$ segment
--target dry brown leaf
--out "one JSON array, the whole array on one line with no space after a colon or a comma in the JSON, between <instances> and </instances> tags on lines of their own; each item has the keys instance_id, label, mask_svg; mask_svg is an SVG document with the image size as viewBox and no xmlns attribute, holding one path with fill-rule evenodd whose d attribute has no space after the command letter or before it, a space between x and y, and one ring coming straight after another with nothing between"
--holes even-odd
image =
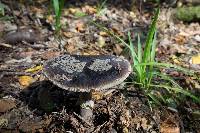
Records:
<instances>
[{"instance_id":1,"label":"dry brown leaf","mask_svg":"<svg viewBox=\"0 0 200 133\"><path fill-rule=\"evenodd\" d=\"M115 47L113 48L114 52L118 55L120 55L123 50L119 44L115 44Z\"/></svg>"},{"instance_id":2,"label":"dry brown leaf","mask_svg":"<svg viewBox=\"0 0 200 133\"><path fill-rule=\"evenodd\" d=\"M38 8L35 6L31 6L30 8L32 12L37 13L44 14L45 12L45 10L40 9L42 8Z\"/></svg>"},{"instance_id":3,"label":"dry brown leaf","mask_svg":"<svg viewBox=\"0 0 200 133\"><path fill-rule=\"evenodd\" d=\"M103 31L100 31L99 34L100 36L107 37L108 35L108 33Z\"/></svg>"},{"instance_id":4,"label":"dry brown leaf","mask_svg":"<svg viewBox=\"0 0 200 133\"><path fill-rule=\"evenodd\" d=\"M178 118L177 120L177 115L175 114L170 113L170 114L167 113L165 117L161 118L164 120L161 121L160 128L160 132L163 133L180 133L179 120Z\"/></svg>"},{"instance_id":5,"label":"dry brown leaf","mask_svg":"<svg viewBox=\"0 0 200 133\"><path fill-rule=\"evenodd\" d=\"M186 43L186 39L185 36L179 35L177 35L177 37L176 35L174 39L177 44L182 45Z\"/></svg>"},{"instance_id":6,"label":"dry brown leaf","mask_svg":"<svg viewBox=\"0 0 200 133\"><path fill-rule=\"evenodd\" d=\"M82 8L83 12L90 14L94 14L98 11L96 9L90 6L86 5L86 6Z\"/></svg>"},{"instance_id":7,"label":"dry brown leaf","mask_svg":"<svg viewBox=\"0 0 200 133\"><path fill-rule=\"evenodd\" d=\"M42 55L42 59L50 59L60 55L60 52L59 51L55 51L51 50L49 51L45 51Z\"/></svg>"},{"instance_id":8,"label":"dry brown leaf","mask_svg":"<svg viewBox=\"0 0 200 133\"><path fill-rule=\"evenodd\" d=\"M78 32L82 32L85 31L85 24L82 22L80 22L76 24L76 29Z\"/></svg>"},{"instance_id":9,"label":"dry brown leaf","mask_svg":"<svg viewBox=\"0 0 200 133\"><path fill-rule=\"evenodd\" d=\"M77 9L73 8L69 8L69 13L71 14L75 14L77 11Z\"/></svg>"},{"instance_id":10,"label":"dry brown leaf","mask_svg":"<svg viewBox=\"0 0 200 133\"><path fill-rule=\"evenodd\" d=\"M53 15L48 15L46 19L48 21L46 22L53 23L54 22L54 18Z\"/></svg>"},{"instance_id":11,"label":"dry brown leaf","mask_svg":"<svg viewBox=\"0 0 200 133\"><path fill-rule=\"evenodd\" d=\"M69 38L73 37L73 33L71 32L63 32L63 35L68 38Z\"/></svg>"},{"instance_id":12,"label":"dry brown leaf","mask_svg":"<svg viewBox=\"0 0 200 133\"><path fill-rule=\"evenodd\" d=\"M94 91L92 92L91 93L92 99L99 100L103 98L103 93L102 92Z\"/></svg>"},{"instance_id":13,"label":"dry brown leaf","mask_svg":"<svg viewBox=\"0 0 200 133\"><path fill-rule=\"evenodd\" d=\"M77 50L77 47L75 45L71 44L69 45L67 44L63 47L71 54Z\"/></svg>"},{"instance_id":14,"label":"dry brown leaf","mask_svg":"<svg viewBox=\"0 0 200 133\"><path fill-rule=\"evenodd\" d=\"M3 113L15 107L16 106L16 102L14 100L8 99L1 99L0 102L0 112Z\"/></svg>"},{"instance_id":15,"label":"dry brown leaf","mask_svg":"<svg viewBox=\"0 0 200 133\"><path fill-rule=\"evenodd\" d=\"M115 26L112 27L113 32L117 34L119 36L123 36L123 34L120 30L119 27Z\"/></svg>"},{"instance_id":16,"label":"dry brown leaf","mask_svg":"<svg viewBox=\"0 0 200 133\"><path fill-rule=\"evenodd\" d=\"M160 128L160 132L163 133L180 133L180 128L176 126L172 125L162 124Z\"/></svg>"}]
</instances>

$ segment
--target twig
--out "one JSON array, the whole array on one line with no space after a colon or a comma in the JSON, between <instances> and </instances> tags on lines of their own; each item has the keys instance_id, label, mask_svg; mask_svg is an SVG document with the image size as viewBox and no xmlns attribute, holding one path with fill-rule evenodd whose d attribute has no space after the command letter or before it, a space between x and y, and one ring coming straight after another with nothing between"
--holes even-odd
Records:
<instances>
[{"instance_id":1,"label":"twig","mask_svg":"<svg viewBox=\"0 0 200 133\"><path fill-rule=\"evenodd\" d=\"M37 46L36 44L32 45L24 41L22 41L22 45L23 44L35 49L47 49L51 47L44 46L39 44Z\"/></svg>"},{"instance_id":2,"label":"twig","mask_svg":"<svg viewBox=\"0 0 200 133\"><path fill-rule=\"evenodd\" d=\"M102 127L108 123L109 122L104 122L104 123L96 128L93 132L94 133L98 133Z\"/></svg>"},{"instance_id":3,"label":"twig","mask_svg":"<svg viewBox=\"0 0 200 133\"><path fill-rule=\"evenodd\" d=\"M8 48L13 48L13 46L9 44L4 43L0 43L0 47L1 46Z\"/></svg>"},{"instance_id":4,"label":"twig","mask_svg":"<svg viewBox=\"0 0 200 133\"><path fill-rule=\"evenodd\" d=\"M85 120L79 115L74 112L72 113L76 116L83 122L89 126L92 126L92 124Z\"/></svg>"}]
</instances>

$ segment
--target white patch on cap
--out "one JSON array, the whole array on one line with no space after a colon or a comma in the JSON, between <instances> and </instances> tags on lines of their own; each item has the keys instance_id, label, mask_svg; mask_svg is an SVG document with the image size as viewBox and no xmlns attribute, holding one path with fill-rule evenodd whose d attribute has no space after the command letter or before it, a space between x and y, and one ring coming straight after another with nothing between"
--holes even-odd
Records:
<instances>
[{"instance_id":1,"label":"white patch on cap","mask_svg":"<svg viewBox=\"0 0 200 133\"><path fill-rule=\"evenodd\" d=\"M64 71L68 73L81 72L82 72L86 64L86 62L82 62L79 60L75 59L75 57L71 57L70 55L67 55L63 56L59 58L55 58L55 60L51 66L54 67L59 66L59 68L60 68Z\"/></svg>"},{"instance_id":2,"label":"white patch on cap","mask_svg":"<svg viewBox=\"0 0 200 133\"><path fill-rule=\"evenodd\" d=\"M54 77L55 80L56 78L59 82L59 79L61 81L68 80L66 81L71 81L73 79L68 76L68 78L66 75L62 74L63 75L55 74Z\"/></svg>"},{"instance_id":3,"label":"white patch on cap","mask_svg":"<svg viewBox=\"0 0 200 133\"><path fill-rule=\"evenodd\" d=\"M107 71L112 68L112 65L109 64L110 60L111 59L102 60L98 59L94 59L96 60L88 67L89 69L97 72L98 71Z\"/></svg>"},{"instance_id":4,"label":"white patch on cap","mask_svg":"<svg viewBox=\"0 0 200 133\"><path fill-rule=\"evenodd\" d=\"M121 61L125 61L121 58L112 58L113 61L117 61L117 62Z\"/></svg>"}]
</instances>

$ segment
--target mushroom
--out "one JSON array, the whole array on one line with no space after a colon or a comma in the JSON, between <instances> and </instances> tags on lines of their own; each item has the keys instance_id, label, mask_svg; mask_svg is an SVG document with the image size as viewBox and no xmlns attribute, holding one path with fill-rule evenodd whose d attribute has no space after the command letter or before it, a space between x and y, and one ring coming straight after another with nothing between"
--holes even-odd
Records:
<instances>
[{"instance_id":1,"label":"mushroom","mask_svg":"<svg viewBox=\"0 0 200 133\"><path fill-rule=\"evenodd\" d=\"M67 55L62 55L46 61L44 65L43 71L45 76L56 85L61 88L69 91L80 92L87 92L89 93L87 94L92 94L88 92L96 91L102 91L110 88L119 84L125 80L129 75L131 71L131 66L129 62L125 59L124 58L111 55L73 55L65 54ZM92 117L92 109L94 105L94 103L92 99L91 100L91 95L89 95L89 96L81 105L81 115L86 121L90 121L91 123ZM90 113L87 112L89 111Z\"/></svg>"}]
</instances>

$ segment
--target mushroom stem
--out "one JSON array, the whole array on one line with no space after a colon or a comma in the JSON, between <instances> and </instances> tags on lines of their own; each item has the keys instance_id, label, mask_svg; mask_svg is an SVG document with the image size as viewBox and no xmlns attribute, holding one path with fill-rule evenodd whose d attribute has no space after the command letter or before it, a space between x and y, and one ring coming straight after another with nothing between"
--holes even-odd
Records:
<instances>
[{"instance_id":1,"label":"mushroom stem","mask_svg":"<svg viewBox=\"0 0 200 133\"><path fill-rule=\"evenodd\" d=\"M93 100L89 100L87 101L86 101L80 105L81 109L80 110L80 114L83 119L88 122L92 124L93 118L93 113L94 101Z\"/></svg>"},{"instance_id":2,"label":"mushroom stem","mask_svg":"<svg viewBox=\"0 0 200 133\"><path fill-rule=\"evenodd\" d=\"M93 115L94 101L92 99L92 92L93 90L90 91L90 92L86 94L84 93L83 92L80 96L80 99L79 100L81 101L80 108L80 114L83 119L91 124L93 124Z\"/></svg>"}]
</instances>

